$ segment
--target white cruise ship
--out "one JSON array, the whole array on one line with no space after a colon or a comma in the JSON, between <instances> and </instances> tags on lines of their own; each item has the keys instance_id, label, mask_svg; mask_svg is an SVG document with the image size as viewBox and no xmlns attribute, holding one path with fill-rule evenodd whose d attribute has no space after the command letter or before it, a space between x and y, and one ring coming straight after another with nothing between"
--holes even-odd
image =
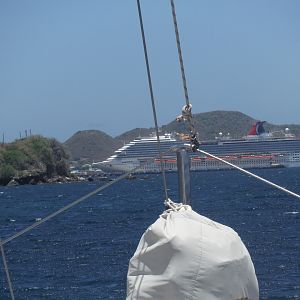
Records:
<instances>
[{"instance_id":1,"label":"white cruise ship","mask_svg":"<svg viewBox=\"0 0 300 300\"><path fill-rule=\"evenodd\" d=\"M253 168L292 167L300 167L300 139L289 133L288 129L283 133L281 137L276 137L271 133L264 133L263 122L257 122L249 131L246 137L239 139L224 139L221 137L215 140L209 141L202 141L200 144L200 149L217 156L240 167L247 169ZM94 163L99 168L108 173L120 173L132 170L138 167L138 172L143 173L151 173L160 171L160 161L158 157L157 142L157 137L153 134L152 136L137 138L114 152L114 154L102 162ZM168 134L160 135L160 142L163 155L163 163L166 171L177 171L176 154L172 149L182 146L186 143L178 134ZM202 171L209 170L219 170L231 168L231 167L211 158L195 152L190 152L191 170L198 170Z\"/></svg>"}]
</instances>

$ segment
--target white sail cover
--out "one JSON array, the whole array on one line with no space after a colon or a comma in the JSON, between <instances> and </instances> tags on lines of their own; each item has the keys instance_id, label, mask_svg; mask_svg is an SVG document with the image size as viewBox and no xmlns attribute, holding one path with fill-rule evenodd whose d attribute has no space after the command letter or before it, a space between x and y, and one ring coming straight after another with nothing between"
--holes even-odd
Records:
<instances>
[{"instance_id":1,"label":"white sail cover","mask_svg":"<svg viewBox=\"0 0 300 300\"><path fill-rule=\"evenodd\" d=\"M259 300L258 284L253 264L246 248L238 235L233 229L213 221L196 213L187 205L178 210L169 210L160 216L156 222L150 226L142 236L134 256L130 260L127 278L127 300L137 299L142 300L150 299L154 300L182 300L186 299L193 300L199 299L208 300L220 299L225 300Z\"/></svg>"}]
</instances>

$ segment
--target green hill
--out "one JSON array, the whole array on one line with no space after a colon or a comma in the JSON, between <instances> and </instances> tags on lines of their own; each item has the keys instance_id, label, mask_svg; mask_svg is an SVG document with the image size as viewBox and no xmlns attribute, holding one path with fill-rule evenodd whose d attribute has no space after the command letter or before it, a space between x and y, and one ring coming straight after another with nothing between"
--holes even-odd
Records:
<instances>
[{"instance_id":1,"label":"green hill","mask_svg":"<svg viewBox=\"0 0 300 300\"><path fill-rule=\"evenodd\" d=\"M68 172L67 155L62 145L54 139L48 139L41 136L33 136L28 138L19 140L8 144L0 145L0 184L6 184L13 178L19 178L20 181L27 180L34 177L45 177L50 178L57 175L65 176Z\"/></svg>"}]
</instances>

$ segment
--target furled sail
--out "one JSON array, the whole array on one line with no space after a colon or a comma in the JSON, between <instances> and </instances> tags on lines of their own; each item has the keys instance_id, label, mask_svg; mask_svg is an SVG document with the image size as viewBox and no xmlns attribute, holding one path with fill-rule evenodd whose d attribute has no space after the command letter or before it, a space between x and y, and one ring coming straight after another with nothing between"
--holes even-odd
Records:
<instances>
[{"instance_id":1,"label":"furled sail","mask_svg":"<svg viewBox=\"0 0 300 300\"><path fill-rule=\"evenodd\" d=\"M182 300L187 299L194 300L198 299L209 300L236 300L240 299L259 300L259 288L252 261L246 248L237 233L232 229L209 219L194 212L190 207L185 205L178 210L169 210L163 213L154 224L150 226L142 236L134 256L130 260L127 279L127 300L137 299L142 300Z\"/></svg>"}]
</instances>

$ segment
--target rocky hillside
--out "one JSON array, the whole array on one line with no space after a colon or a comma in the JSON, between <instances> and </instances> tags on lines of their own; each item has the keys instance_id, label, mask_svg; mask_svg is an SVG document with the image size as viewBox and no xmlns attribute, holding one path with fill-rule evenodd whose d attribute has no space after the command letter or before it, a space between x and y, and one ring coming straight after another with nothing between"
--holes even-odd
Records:
<instances>
[{"instance_id":1,"label":"rocky hillside","mask_svg":"<svg viewBox=\"0 0 300 300\"><path fill-rule=\"evenodd\" d=\"M79 131L71 137L63 144L70 156L70 160L85 161L99 161L103 160L112 154L114 150L115 150L121 146L121 142L118 140L113 138L105 133L101 131L95 130L86 130L84 131Z\"/></svg>"}]
</instances>

